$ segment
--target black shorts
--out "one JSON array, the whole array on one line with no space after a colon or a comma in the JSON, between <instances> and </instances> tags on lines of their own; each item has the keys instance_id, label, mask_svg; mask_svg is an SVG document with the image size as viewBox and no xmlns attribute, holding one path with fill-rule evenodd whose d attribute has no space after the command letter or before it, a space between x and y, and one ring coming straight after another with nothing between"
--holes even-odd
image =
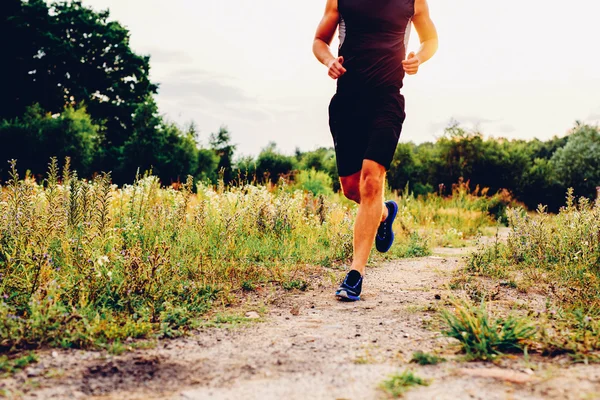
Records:
<instances>
[{"instance_id":1,"label":"black shorts","mask_svg":"<svg viewBox=\"0 0 600 400\"><path fill-rule=\"evenodd\" d=\"M405 101L398 88L390 88L385 90L379 90L375 92L352 92L344 93L339 91L333 96L329 108L329 123L334 142L339 176L344 177L352 175L358 172L362 169L363 160L368 159L376 162L389 170L400 136L405 116Z\"/></svg>"}]
</instances>

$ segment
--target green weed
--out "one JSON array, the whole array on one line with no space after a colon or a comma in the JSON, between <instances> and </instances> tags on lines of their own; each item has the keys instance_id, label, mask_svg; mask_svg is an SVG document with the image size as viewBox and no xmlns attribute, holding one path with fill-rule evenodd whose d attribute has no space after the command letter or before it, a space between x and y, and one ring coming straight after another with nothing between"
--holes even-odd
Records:
<instances>
[{"instance_id":1,"label":"green weed","mask_svg":"<svg viewBox=\"0 0 600 400\"><path fill-rule=\"evenodd\" d=\"M526 341L534 336L537 329L525 320L511 316L507 318L499 318L494 321L489 316L483 302L478 306L473 306L463 301L454 301L454 312L444 311L442 314L449 328L443 334L458 340L467 356L470 360L491 360L506 352L522 352Z\"/></svg>"},{"instance_id":2,"label":"green weed","mask_svg":"<svg viewBox=\"0 0 600 400\"><path fill-rule=\"evenodd\" d=\"M431 354L420 351L416 351L412 356L411 363L416 363L420 365L436 365L446 361L444 358Z\"/></svg>"},{"instance_id":3,"label":"green weed","mask_svg":"<svg viewBox=\"0 0 600 400\"><path fill-rule=\"evenodd\" d=\"M306 291L308 288L308 282L307 282L303 280L290 280L292 281L284 282L282 285L285 290L292 290L296 289L302 291Z\"/></svg>"},{"instance_id":4,"label":"green weed","mask_svg":"<svg viewBox=\"0 0 600 400\"><path fill-rule=\"evenodd\" d=\"M402 373L390 376L387 380L381 383L380 388L389 395L396 398L401 396L408 390L412 387L419 386L428 386L430 382L419 377L409 370L407 370Z\"/></svg>"},{"instance_id":5,"label":"green weed","mask_svg":"<svg viewBox=\"0 0 600 400\"><path fill-rule=\"evenodd\" d=\"M0 372L9 373L13 373L17 371L25 368L31 364L38 362L38 357L34 353L31 353L18 357L12 359L7 356L0 356Z\"/></svg>"}]
</instances>

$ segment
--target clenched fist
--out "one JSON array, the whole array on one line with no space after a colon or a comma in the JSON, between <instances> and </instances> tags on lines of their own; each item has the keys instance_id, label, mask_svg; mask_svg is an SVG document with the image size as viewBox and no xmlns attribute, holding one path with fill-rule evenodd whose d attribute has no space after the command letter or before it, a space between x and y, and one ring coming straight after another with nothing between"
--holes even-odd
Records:
<instances>
[{"instance_id":1,"label":"clenched fist","mask_svg":"<svg viewBox=\"0 0 600 400\"><path fill-rule=\"evenodd\" d=\"M327 65L328 69L328 75L333 79L337 79L343 75L345 74L346 70L342 65L344 61L343 57L333 58Z\"/></svg>"},{"instance_id":2,"label":"clenched fist","mask_svg":"<svg viewBox=\"0 0 600 400\"><path fill-rule=\"evenodd\" d=\"M415 54L414 52L411 52L408 56L406 60L402 61L402 64L407 75L414 75L418 72L421 61L420 60Z\"/></svg>"}]
</instances>

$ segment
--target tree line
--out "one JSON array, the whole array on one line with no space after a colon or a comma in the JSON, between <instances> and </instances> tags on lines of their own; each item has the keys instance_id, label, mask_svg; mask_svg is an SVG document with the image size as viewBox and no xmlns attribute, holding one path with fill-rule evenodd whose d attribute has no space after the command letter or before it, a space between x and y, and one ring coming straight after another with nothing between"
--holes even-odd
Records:
<instances>
[{"instance_id":1,"label":"tree line","mask_svg":"<svg viewBox=\"0 0 600 400\"><path fill-rule=\"evenodd\" d=\"M209 136L208 146L201 146L196 125L179 126L160 115L154 98L159 86L149 80L150 58L133 53L129 44L130 32L119 23L110 19L109 11L98 12L86 7L79 1L48 3L42 0L4 0L0 17L0 36L12 39L4 43L0 98L0 178L7 179L9 159L18 159L19 169L27 169L34 175L43 175L50 157L70 157L72 166L84 177L102 171L110 171L116 184L132 182L138 171L151 170L165 184L182 181L189 175L203 181L215 183L221 178L226 184L277 181L282 175L302 182L302 186L316 193L339 189L334 150L327 148L287 155L280 152L272 142L255 157L236 157L236 147L226 126ZM433 143L402 143L398 146L388 177L389 186L395 190L409 189L413 194L450 193L452 185L461 179L468 180L472 186L488 187L490 195L505 188L531 209L542 203L555 211L563 204L566 190L573 186L577 195L595 198L600 181L600 129L578 122L567 135L546 140L512 140L485 138L480 132L465 130L457 124L449 125L443 137Z\"/></svg>"}]
</instances>

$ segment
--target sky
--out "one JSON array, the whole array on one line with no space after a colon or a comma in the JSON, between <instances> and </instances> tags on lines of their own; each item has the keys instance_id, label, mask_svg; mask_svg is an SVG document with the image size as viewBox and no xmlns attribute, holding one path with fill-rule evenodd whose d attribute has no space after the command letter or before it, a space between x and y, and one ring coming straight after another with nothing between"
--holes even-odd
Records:
<instances>
[{"instance_id":1,"label":"sky","mask_svg":"<svg viewBox=\"0 0 600 400\"><path fill-rule=\"evenodd\" d=\"M316 27L323 14L326 0L169 0L83 0L84 4L98 10L110 9L111 17L131 30L131 48L137 53L151 56L151 79L160 85L157 101L162 114L180 124L195 121L205 144L209 135L223 125L228 126L239 155L255 155L273 140L284 153L291 154L297 148L308 150L333 145L328 126L327 106L335 90L335 82L327 76L327 69L312 56L312 43ZM436 140L453 119L469 129L480 129L486 136L545 140L557 135L565 135L577 121L600 124L600 53L598 49L600 2L593 0L550 1L546 0L506 0L499 2L476 0L428 0L432 18L438 29L441 47L435 57L421 67L418 75L406 77L403 92L406 98L407 116L400 141L418 143ZM413 31L408 51L419 49L418 35ZM338 40L331 45L335 55Z\"/></svg>"}]
</instances>

